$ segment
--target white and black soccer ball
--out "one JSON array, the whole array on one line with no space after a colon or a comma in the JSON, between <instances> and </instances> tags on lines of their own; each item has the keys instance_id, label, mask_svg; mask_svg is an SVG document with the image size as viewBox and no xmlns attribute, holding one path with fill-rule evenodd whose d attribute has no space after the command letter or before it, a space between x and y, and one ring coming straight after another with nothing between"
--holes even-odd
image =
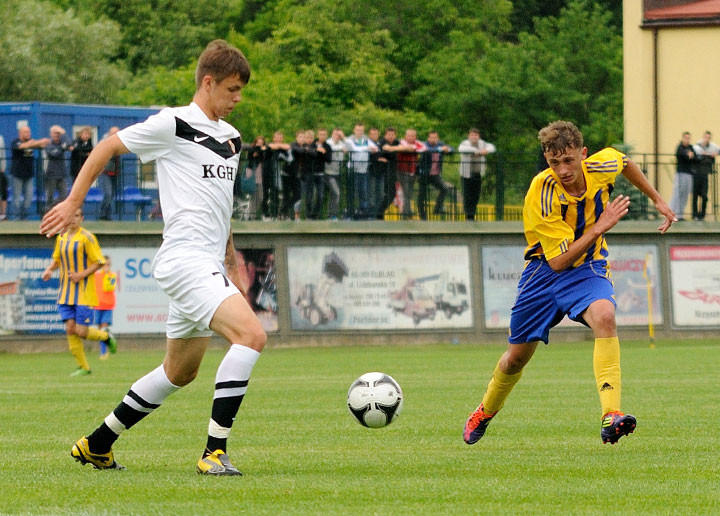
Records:
<instances>
[{"instance_id":1,"label":"white and black soccer ball","mask_svg":"<svg viewBox=\"0 0 720 516\"><path fill-rule=\"evenodd\" d=\"M382 428L393 422L402 411L403 403L403 395L401 387L391 376L378 372L369 372L361 376L352 383L348 391L347 401L349 410L352 415L361 425L371 428Z\"/></svg>"}]
</instances>

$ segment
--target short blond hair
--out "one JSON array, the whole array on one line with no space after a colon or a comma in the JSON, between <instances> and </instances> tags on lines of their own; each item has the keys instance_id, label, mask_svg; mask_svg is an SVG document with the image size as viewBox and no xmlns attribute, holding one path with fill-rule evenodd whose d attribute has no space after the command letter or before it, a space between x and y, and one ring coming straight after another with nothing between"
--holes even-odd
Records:
<instances>
[{"instance_id":1,"label":"short blond hair","mask_svg":"<svg viewBox=\"0 0 720 516\"><path fill-rule=\"evenodd\" d=\"M553 122L539 131L538 136L544 153L549 153L553 155L558 155L570 148L583 149L583 137L581 132L572 122L559 120Z\"/></svg>"},{"instance_id":2,"label":"short blond hair","mask_svg":"<svg viewBox=\"0 0 720 516\"><path fill-rule=\"evenodd\" d=\"M60 126L58 125L54 125L50 127L50 133L60 133L58 134L63 135L67 132Z\"/></svg>"}]
</instances>

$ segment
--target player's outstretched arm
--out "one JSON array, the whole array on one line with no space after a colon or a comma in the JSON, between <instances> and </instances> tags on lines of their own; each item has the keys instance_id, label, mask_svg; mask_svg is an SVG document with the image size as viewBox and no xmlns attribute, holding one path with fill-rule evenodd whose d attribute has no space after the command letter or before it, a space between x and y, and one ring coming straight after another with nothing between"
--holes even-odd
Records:
<instances>
[{"instance_id":1,"label":"player's outstretched arm","mask_svg":"<svg viewBox=\"0 0 720 516\"><path fill-rule=\"evenodd\" d=\"M672 223L678 220L675 214L647 179L641 170L632 160L628 159L628 163L622 173L634 186L643 192L646 196L652 200L657 211L665 218L658 230L663 234L671 227Z\"/></svg>"},{"instance_id":2,"label":"player's outstretched arm","mask_svg":"<svg viewBox=\"0 0 720 516\"><path fill-rule=\"evenodd\" d=\"M118 136L114 135L102 141L94 148L79 172L68 197L49 211L43 218L40 227L40 233L48 237L64 232L67 228L76 210L81 207L90 187L100 174L108 162L113 156L129 152Z\"/></svg>"},{"instance_id":3,"label":"player's outstretched arm","mask_svg":"<svg viewBox=\"0 0 720 516\"><path fill-rule=\"evenodd\" d=\"M628 213L629 209L630 201L629 197L620 195L612 201L608 202L604 210L594 225L578 239L574 241L568 246L568 250L560 255L548 260L548 264L556 273L564 270L573 264L600 236L608 231L613 227Z\"/></svg>"}]
</instances>

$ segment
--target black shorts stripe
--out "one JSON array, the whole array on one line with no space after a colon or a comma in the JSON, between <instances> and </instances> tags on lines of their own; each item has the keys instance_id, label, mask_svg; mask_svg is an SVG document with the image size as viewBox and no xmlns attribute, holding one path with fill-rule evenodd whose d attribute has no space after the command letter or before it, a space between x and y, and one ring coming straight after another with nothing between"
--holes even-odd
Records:
<instances>
[{"instance_id":1,"label":"black shorts stripe","mask_svg":"<svg viewBox=\"0 0 720 516\"><path fill-rule=\"evenodd\" d=\"M215 384L215 390L220 389L237 388L246 387L248 384L248 380L244 380L240 381L233 381L219 382Z\"/></svg>"},{"instance_id":2,"label":"black shorts stripe","mask_svg":"<svg viewBox=\"0 0 720 516\"><path fill-rule=\"evenodd\" d=\"M127 395L140 405L145 408L150 409L154 409L158 408L161 404L153 404L148 402L135 393L130 389L127 394Z\"/></svg>"}]
</instances>

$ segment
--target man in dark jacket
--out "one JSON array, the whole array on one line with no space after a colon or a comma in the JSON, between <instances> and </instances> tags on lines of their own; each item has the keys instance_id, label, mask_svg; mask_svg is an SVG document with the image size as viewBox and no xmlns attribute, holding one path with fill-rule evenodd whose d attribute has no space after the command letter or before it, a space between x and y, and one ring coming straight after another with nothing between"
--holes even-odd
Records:
<instances>
[{"instance_id":1,"label":"man in dark jacket","mask_svg":"<svg viewBox=\"0 0 720 516\"><path fill-rule=\"evenodd\" d=\"M690 133L686 131L682 135L681 141L676 149L677 166L677 170L674 182L672 198L670 204L670 208L677 215L678 221L684 220L683 214L688 197L691 193L693 188L693 177L696 160L696 155L693 147L690 141L691 137Z\"/></svg>"},{"instance_id":2,"label":"man in dark jacket","mask_svg":"<svg viewBox=\"0 0 720 516\"><path fill-rule=\"evenodd\" d=\"M12 155L12 161L10 174L12 177L13 199L13 206L16 219L23 219L27 218L32 200L34 183L34 167L35 149L43 148L50 142L49 138L35 140L31 138L31 131L28 126L24 126L18 129L18 137L11 143ZM20 197L23 197L22 208L20 205Z\"/></svg>"},{"instance_id":3,"label":"man in dark jacket","mask_svg":"<svg viewBox=\"0 0 720 516\"><path fill-rule=\"evenodd\" d=\"M50 210L55 204L64 200L68 193L67 180L66 151L71 150L71 143L64 130L60 125L55 125L50 128L50 141L45 148L45 152L47 160L47 164L44 183L46 196L46 210Z\"/></svg>"},{"instance_id":4,"label":"man in dark jacket","mask_svg":"<svg viewBox=\"0 0 720 516\"><path fill-rule=\"evenodd\" d=\"M432 186L438 191L438 194L433 211L434 215L440 215L444 213L444 200L449 188L442 178L443 161L444 153L452 152L452 148L440 140L437 131L432 131L428 133L427 141L425 143L426 151L421 154L420 179L418 201L421 220L426 220L427 216L427 200L429 196L429 187Z\"/></svg>"},{"instance_id":5,"label":"man in dark jacket","mask_svg":"<svg viewBox=\"0 0 720 516\"><path fill-rule=\"evenodd\" d=\"M317 220L321 219L324 200L325 172L325 165L331 162L332 158L332 150L327 143L327 130L323 128L319 128L317 134L317 138L312 145L314 154L310 156L311 172L311 185L308 192L308 198L306 202L307 216L312 219Z\"/></svg>"}]
</instances>

